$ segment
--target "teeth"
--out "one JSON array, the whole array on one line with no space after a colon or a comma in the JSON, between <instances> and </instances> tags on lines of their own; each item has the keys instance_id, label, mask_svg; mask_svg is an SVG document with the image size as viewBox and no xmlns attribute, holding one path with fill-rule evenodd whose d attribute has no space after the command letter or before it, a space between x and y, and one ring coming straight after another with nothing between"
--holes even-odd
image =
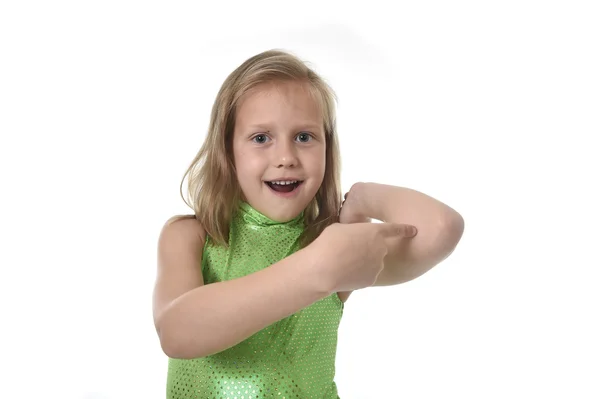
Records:
<instances>
[{"instance_id":1,"label":"teeth","mask_svg":"<svg viewBox=\"0 0 600 399\"><path fill-rule=\"evenodd\" d=\"M273 181L270 183L274 184L283 185L287 185L297 183L297 181Z\"/></svg>"}]
</instances>

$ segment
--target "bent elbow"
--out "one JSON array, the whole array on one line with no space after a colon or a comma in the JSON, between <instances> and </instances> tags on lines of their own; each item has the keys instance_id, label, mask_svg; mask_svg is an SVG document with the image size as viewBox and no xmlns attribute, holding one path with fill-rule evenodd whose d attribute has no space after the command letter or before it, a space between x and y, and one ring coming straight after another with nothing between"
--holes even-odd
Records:
<instances>
[{"instance_id":1,"label":"bent elbow","mask_svg":"<svg viewBox=\"0 0 600 399\"><path fill-rule=\"evenodd\" d=\"M444 225L442 237L443 236L447 244L453 251L463 236L465 224L463 217L459 213L455 212L450 216L445 219L443 225Z\"/></svg>"},{"instance_id":2,"label":"bent elbow","mask_svg":"<svg viewBox=\"0 0 600 399\"><path fill-rule=\"evenodd\" d=\"M190 360L206 356L202 352L190 350L190 346L185 344L185 340L173 334L158 329L160 343L162 351L168 357L172 359Z\"/></svg>"},{"instance_id":3,"label":"bent elbow","mask_svg":"<svg viewBox=\"0 0 600 399\"><path fill-rule=\"evenodd\" d=\"M179 354L177 349L174 344L175 340L171 338L171 336L166 332L164 328L158 327L156 329L158 334L160 345L163 352L167 357L172 358L179 358L180 354Z\"/></svg>"}]
</instances>

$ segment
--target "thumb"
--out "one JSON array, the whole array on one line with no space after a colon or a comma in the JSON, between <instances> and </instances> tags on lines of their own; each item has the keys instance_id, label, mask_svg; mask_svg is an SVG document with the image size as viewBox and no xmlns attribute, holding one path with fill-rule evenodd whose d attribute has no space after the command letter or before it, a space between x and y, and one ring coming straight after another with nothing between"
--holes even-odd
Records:
<instances>
[{"instance_id":1,"label":"thumb","mask_svg":"<svg viewBox=\"0 0 600 399\"><path fill-rule=\"evenodd\" d=\"M418 232L416 227L412 225L407 224L391 223L379 223L380 231L387 237L401 236L406 237L414 237Z\"/></svg>"}]
</instances>

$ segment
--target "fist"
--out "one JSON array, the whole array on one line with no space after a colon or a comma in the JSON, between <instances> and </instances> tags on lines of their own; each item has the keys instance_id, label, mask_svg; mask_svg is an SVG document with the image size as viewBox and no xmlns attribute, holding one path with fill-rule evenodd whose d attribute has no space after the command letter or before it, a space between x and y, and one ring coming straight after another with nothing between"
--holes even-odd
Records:
<instances>
[{"instance_id":1,"label":"fist","mask_svg":"<svg viewBox=\"0 0 600 399\"><path fill-rule=\"evenodd\" d=\"M364 205L363 204L364 194L361 192L360 183L355 183L351 188L344 196L344 200L340 209L339 222L347 224L354 223L370 223L372 219L363 214Z\"/></svg>"}]
</instances>

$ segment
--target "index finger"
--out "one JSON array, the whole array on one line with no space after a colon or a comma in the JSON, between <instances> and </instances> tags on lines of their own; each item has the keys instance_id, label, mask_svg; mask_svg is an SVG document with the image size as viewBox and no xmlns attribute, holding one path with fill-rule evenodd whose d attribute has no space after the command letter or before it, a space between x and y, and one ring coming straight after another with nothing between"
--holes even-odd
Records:
<instances>
[{"instance_id":1,"label":"index finger","mask_svg":"<svg viewBox=\"0 0 600 399\"><path fill-rule=\"evenodd\" d=\"M417 230L415 226L407 224L389 223L379 223L380 230L386 237L401 236L408 237L412 237L417 234Z\"/></svg>"}]
</instances>

